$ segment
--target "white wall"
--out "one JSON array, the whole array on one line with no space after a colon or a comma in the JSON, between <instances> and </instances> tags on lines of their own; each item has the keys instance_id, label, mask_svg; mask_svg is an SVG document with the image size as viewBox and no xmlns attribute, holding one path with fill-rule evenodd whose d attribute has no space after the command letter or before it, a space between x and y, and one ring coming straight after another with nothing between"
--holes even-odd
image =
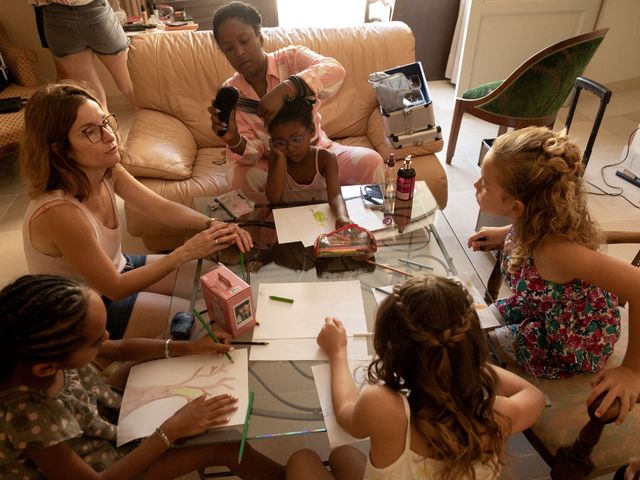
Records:
<instances>
[{"instance_id":1,"label":"white wall","mask_svg":"<svg viewBox=\"0 0 640 480\"><path fill-rule=\"evenodd\" d=\"M640 78L640 0L604 0L597 23L596 28L610 27L610 29L599 50L585 72L585 76L605 84Z\"/></svg>"}]
</instances>

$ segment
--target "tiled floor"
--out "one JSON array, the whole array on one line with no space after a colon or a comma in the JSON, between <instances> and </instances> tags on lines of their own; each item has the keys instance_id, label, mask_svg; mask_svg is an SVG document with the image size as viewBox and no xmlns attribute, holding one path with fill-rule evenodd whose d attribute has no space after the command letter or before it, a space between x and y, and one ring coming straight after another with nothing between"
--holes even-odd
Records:
<instances>
[{"instance_id":1,"label":"tiled floor","mask_svg":"<svg viewBox=\"0 0 640 480\"><path fill-rule=\"evenodd\" d=\"M456 154L452 164L445 167L449 178L449 204L445 212L460 238L464 238L473 232L478 211L471 185L478 175L477 161L481 139L495 137L496 127L471 117L466 116L462 124ZM3 158L0 162L0 266L0 286L27 272L22 249L22 216L28 201L13 162ZM640 88L614 92L595 145L585 178L599 186L604 186L600 167L621 160L630 134L640 124ZM589 201L593 215L605 229L633 229L640 219L640 210L619 197L590 196ZM510 441L511 463L504 473L504 478L530 480L548 478L548 469L522 436L517 436ZM269 442L259 442L254 445L280 461L285 461L290 452L306 446L326 453L328 449L327 441L321 434L303 439L287 438ZM454 89L447 81L429 83L437 118L447 139L454 103ZM598 104L596 98L584 92L570 132L581 145L585 145ZM640 201L640 189L615 177L615 167L605 170L605 177L609 183L622 187L626 196L637 206ZM486 278L492 263L486 253L471 254L478 269ZM144 252L142 241L125 234L123 241L125 251L140 253ZM630 260L637 250L637 245L609 248L611 254ZM132 111L118 111L122 134L128 132L132 117ZM640 152L636 152L635 170L640 174ZM445 151L438 155L444 163ZM559 116L561 125L566 108ZM195 479L195 474L183 478ZM121 219L125 219L121 207Z\"/></svg>"}]
</instances>

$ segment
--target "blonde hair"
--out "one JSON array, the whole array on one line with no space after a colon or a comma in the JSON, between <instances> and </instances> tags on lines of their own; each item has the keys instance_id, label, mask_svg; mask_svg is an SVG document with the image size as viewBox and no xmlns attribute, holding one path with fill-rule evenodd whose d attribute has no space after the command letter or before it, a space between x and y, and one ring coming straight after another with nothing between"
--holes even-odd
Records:
<instances>
[{"instance_id":1,"label":"blonde hair","mask_svg":"<svg viewBox=\"0 0 640 480\"><path fill-rule=\"evenodd\" d=\"M544 127L527 127L498 137L492 147L493 160L498 172L498 182L507 193L524 204L524 212L514 225L513 249L510 253L509 270L516 271L532 256L535 249L544 239L552 235L560 236L596 251L602 239L602 234L588 212L582 178L583 170L582 157L579 147L567 137L565 130L555 133Z\"/></svg>"},{"instance_id":2,"label":"blonde hair","mask_svg":"<svg viewBox=\"0 0 640 480\"><path fill-rule=\"evenodd\" d=\"M493 410L497 380L496 374L487 364L488 349L469 293L457 281L428 274L423 278L413 278L394 288L394 292L381 305L376 318L374 344L378 358L371 363L368 372L369 380L374 383L383 381L386 387L398 392L407 390L411 414L411 424L424 435L432 458L445 463L439 477L445 480L464 478L475 479L475 466L480 463L491 466L497 474L502 463L504 437Z\"/></svg>"},{"instance_id":3,"label":"blonde hair","mask_svg":"<svg viewBox=\"0 0 640 480\"><path fill-rule=\"evenodd\" d=\"M77 117L78 108L89 99L100 105L99 100L87 88L71 83L45 85L40 88L30 97L25 109L25 128L20 148L20 172L28 187L28 193L33 198L49 191L60 190L82 201L89 196L91 189L88 178L79 166L69 155L70 144L68 134ZM107 176L111 173L109 168Z\"/></svg>"}]
</instances>

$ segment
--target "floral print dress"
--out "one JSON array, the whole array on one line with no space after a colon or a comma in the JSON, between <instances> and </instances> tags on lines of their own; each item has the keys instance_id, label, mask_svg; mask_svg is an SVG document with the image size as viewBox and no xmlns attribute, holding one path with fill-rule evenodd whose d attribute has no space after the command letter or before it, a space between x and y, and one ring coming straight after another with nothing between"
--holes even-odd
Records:
<instances>
[{"instance_id":1,"label":"floral print dress","mask_svg":"<svg viewBox=\"0 0 640 480\"><path fill-rule=\"evenodd\" d=\"M498 300L495 306L508 326L502 328L511 332L516 361L528 371L538 377L553 378L563 378L580 373L594 373L603 369L620 334L620 315L617 296L596 286L577 279L565 284L560 284L545 280L540 276L530 257L518 273L508 272L509 253L512 236L511 232L507 235L501 267L502 275L514 294L510 297Z\"/></svg>"}]
</instances>

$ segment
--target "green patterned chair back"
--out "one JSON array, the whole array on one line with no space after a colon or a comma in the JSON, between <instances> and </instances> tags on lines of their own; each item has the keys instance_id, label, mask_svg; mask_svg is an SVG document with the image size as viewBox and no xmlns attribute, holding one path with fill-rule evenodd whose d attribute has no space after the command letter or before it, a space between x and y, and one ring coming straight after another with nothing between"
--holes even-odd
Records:
<instances>
[{"instance_id":1,"label":"green patterned chair back","mask_svg":"<svg viewBox=\"0 0 640 480\"><path fill-rule=\"evenodd\" d=\"M485 103L475 107L494 114L515 118L540 118L555 114L560 108L572 89L576 78L582 74L601 43L608 29L601 30L562 41L539 52L524 63L503 82L492 82L492 90L504 83L505 89ZM469 98L465 93L462 98ZM476 91L481 89L477 86Z\"/></svg>"}]
</instances>

